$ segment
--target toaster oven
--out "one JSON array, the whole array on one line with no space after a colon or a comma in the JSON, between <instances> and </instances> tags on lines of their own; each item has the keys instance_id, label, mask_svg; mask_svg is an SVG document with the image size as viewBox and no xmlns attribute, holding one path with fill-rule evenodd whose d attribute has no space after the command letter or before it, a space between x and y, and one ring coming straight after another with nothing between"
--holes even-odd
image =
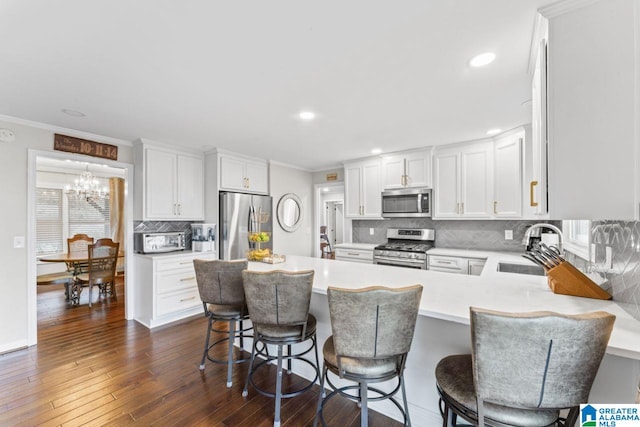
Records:
<instances>
[{"instance_id":1,"label":"toaster oven","mask_svg":"<svg viewBox=\"0 0 640 427\"><path fill-rule=\"evenodd\" d=\"M185 232L151 232L149 233L134 233L134 251L137 253L159 253L185 250Z\"/></svg>"}]
</instances>

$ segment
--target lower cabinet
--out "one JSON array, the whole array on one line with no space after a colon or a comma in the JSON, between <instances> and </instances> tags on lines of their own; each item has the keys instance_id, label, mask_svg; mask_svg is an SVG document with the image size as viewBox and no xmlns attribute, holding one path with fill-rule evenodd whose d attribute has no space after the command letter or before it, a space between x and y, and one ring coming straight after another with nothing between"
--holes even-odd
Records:
<instances>
[{"instance_id":1,"label":"lower cabinet","mask_svg":"<svg viewBox=\"0 0 640 427\"><path fill-rule=\"evenodd\" d=\"M486 260L484 259L436 255L427 255L428 265L428 271L434 271L460 274L475 275L480 275L484 266Z\"/></svg>"},{"instance_id":2,"label":"lower cabinet","mask_svg":"<svg viewBox=\"0 0 640 427\"><path fill-rule=\"evenodd\" d=\"M371 250L358 249L340 248L335 248L335 259L338 260L373 264L373 251Z\"/></svg>"},{"instance_id":3,"label":"lower cabinet","mask_svg":"<svg viewBox=\"0 0 640 427\"><path fill-rule=\"evenodd\" d=\"M213 252L189 252L154 255L135 255L135 320L149 328L153 328L203 312L202 303L199 296L193 263L193 259L217 259L217 254Z\"/></svg>"}]
</instances>

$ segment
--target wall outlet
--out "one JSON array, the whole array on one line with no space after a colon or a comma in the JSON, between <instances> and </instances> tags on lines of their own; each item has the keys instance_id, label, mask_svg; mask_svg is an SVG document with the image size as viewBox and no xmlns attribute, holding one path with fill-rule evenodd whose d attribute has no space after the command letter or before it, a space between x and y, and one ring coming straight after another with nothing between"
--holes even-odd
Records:
<instances>
[{"instance_id":1,"label":"wall outlet","mask_svg":"<svg viewBox=\"0 0 640 427\"><path fill-rule=\"evenodd\" d=\"M613 267L612 252L612 248L608 246L605 249L605 268L610 269L614 268Z\"/></svg>"},{"instance_id":2,"label":"wall outlet","mask_svg":"<svg viewBox=\"0 0 640 427\"><path fill-rule=\"evenodd\" d=\"M369 228L369 235L374 235L375 233L375 229L373 228Z\"/></svg>"},{"instance_id":3,"label":"wall outlet","mask_svg":"<svg viewBox=\"0 0 640 427\"><path fill-rule=\"evenodd\" d=\"M505 240L513 240L513 230L505 230Z\"/></svg>"},{"instance_id":4,"label":"wall outlet","mask_svg":"<svg viewBox=\"0 0 640 427\"><path fill-rule=\"evenodd\" d=\"M14 238L14 242L13 244L14 248L24 248L25 246L25 237L23 236L15 236Z\"/></svg>"}]
</instances>

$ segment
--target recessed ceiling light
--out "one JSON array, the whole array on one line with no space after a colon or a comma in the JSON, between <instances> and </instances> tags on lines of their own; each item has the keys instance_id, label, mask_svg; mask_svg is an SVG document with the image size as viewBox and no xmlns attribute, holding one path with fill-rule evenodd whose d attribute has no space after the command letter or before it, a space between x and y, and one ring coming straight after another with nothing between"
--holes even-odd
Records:
<instances>
[{"instance_id":1,"label":"recessed ceiling light","mask_svg":"<svg viewBox=\"0 0 640 427\"><path fill-rule=\"evenodd\" d=\"M498 128L494 128L496 129L491 129L486 132L487 135L490 136L496 135L502 132L502 130Z\"/></svg>"},{"instance_id":2,"label":"recessed ceiling light","mask_svg":"<svg viewBox=\"0 0 640 427\"><path fill-rule=\"evenodd\" d=\"M378 154L382 153L382 150L378 148L374 148L376 149L372 149L371 152L373 154Z\"/></svg>"},{"instance_id":3,"label":"recessed ceiling light","mask_svg":"<svg viewBox=\"0 0 640 427\"><path fill-rule=\"evenodd\" d=\"M62 112L70 116L77 117L84 117L86 116L85 113L79 111L68 109L61 109Z\"/></svg>"},{"instance_id":4,"label":"recessed ceiling light","mask_svg":"<svg viewBox=\"0 0 640 427\"><path fill-rule=\"evenodd\" d=\"M299 118L303 120L308 121L315 119L316 115L314 112L308 111L303 111L298 114Z\"/></svg>"},{"instance_id":5,"label":"recessed ceiling light","mask_svg":"<svg viewBox=\"0 0 640 427\"><path fill-rule=\"evenodd\" d=\"M485 52L487 53L483 53L476 56L471 59L470 64L473 67L481 67L489 64L494 61L494 60L496 56L493 52Z\"/></svg>"},{"instance_id":6,"label":"recessed ceiling light","mask_svg":"<svg viewBox=\"0 0 640 427\"><path fill-rule=\"evenodd\" d=\"M325 188L327 187L323 188L324 193L325 192L328 192L329 190L329 188Z\"/></svg>"}]
</instances>

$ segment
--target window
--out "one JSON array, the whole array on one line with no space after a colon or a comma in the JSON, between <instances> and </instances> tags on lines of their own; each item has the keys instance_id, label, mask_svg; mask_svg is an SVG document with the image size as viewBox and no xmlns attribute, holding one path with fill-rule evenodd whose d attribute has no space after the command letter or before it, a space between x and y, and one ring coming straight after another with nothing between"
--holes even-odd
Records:
<instances>
[{"instance_id":1,"label":"window","mask_svg":"<svg viewBox=\"0 0 640 427\"><path fill-rule=\"evenodd\" d=\"M87 200L70 196L68 198L68 236L72 236L80 233L86 234L97 239L110 236L109 199L105 198L97 200Z\"/></svg>"},{"instance_id":2,"label":"window","mask_svg":"<svg viewBox=\"0 0 640 427\"><path fill-rule=\"evenodd\" d=\"M587 220L565 220L563 223L564 236L565 240L563 248L586 260L590 259L589 255L591 238L591 221Z\"/></svg>"},{"instance_id":3,"label":"window","mask_svg":"<svg viewBox=\"0 0 640 427\"><path fill-rule=\"evenodd\" d=\"M36 255L38 256L63 252L63 226L62 203L62 190L58 189L36 188Z\"/></svg>"},{"instance_id":4,"label":"window","mask_svg":"<svg viewBox=\"0 0 640 427\"><path fill-rule=\"evenodd\" d=\"M56 188L36 188L36 256L65 252L67 250L66 239L78 233L84 233L96 239L110 236L110 218L109 197L99 200L88 200L66 195L62 189Z\"/></svg>"}]
</instances>

